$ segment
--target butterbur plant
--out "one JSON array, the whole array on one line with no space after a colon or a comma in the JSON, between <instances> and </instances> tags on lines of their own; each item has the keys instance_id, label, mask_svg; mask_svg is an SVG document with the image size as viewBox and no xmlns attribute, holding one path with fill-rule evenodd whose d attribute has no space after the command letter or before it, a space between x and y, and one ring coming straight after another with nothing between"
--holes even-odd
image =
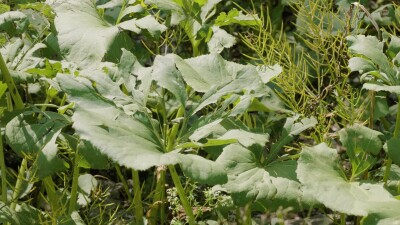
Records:
<instances>
[{"instance_id":1,"label":"butterbur plant","mask_svg":"<svg viewBox=\"0 0 400 225\"><path fill-rule=\"evenodd\" d=\"M68 100L74 103L73 126L77 135L82 139L89 141L103 153L122 166L136 170L146 170L155 166L167 166L190 224L194 224L194 216L174 165L178 164L185 175L195 181L210 184L222 184L227 182L227 174L223 164L214 162L195 154L187 154L184 152L196 152L204 146L221 146L236 142L242 143L242 149L258 143L261 147L268 139L268 134L254 134L236 124L234 117L230 119L232 124L214 134L213 129L222 125L227 118L244 113L251 105L253 99L271 90L265 85L277 74L251 65L242 65L227 61L217 54L204 55L199 57L183 59L176 55L156 56L152 67L142 67L130 52L125 50L117 67L108 71L108 75L98 70L88 74L83 73L76 78L72 75L58 74L56 79L62 91L68 94ZM300 130L296 127L293 134L298 134ZM292 135L289 130L285 135Z\"/></svg>"}]
</instances>

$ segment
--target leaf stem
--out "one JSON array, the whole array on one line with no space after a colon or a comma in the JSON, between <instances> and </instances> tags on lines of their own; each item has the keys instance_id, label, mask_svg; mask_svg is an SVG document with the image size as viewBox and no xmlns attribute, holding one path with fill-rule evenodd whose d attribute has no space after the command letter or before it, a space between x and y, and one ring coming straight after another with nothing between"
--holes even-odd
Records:
<instances>
[{"instance_id":1,"label":"leaf stem","mask_svg":"<svg viewBox=\"0 0 400 225\"><path fill-rule=\"evenodd\" d=\"M10 208L13 210L15 210L17 203L18 198L20 194L25 175L25 172L27 168L27 159L28 158L24 157L21 163L21 165L19 169L17 180L15 185L11 203Z\"/></svg>"},{"instance_id":2,"label":"leaf stem","mask_svg":"<svg viewBox=\"0 0 400 225\"><path fill-rule=\"evenodd\" d=\"M340 225L346 225L346 214L342 213L340 213Z\"/></svg>"},{"instance_id":3,"label":"leaf stem","mask_svg":"<svg viewBox=\"0 0 400 225\"><path fill-rule=\"evenodd\" d=\"M395 128L394 130L393 137L397 138L398 136L399 138L400 130L400 95L397 96L398 100L397 108L396 121Z\"/></svg>"},{"instance_id":4,"label":"leaf stem","mask_svg":"<svg viewBox=\"0 0 400 225\"><path fill-rule=\"evenodd\" d=\"M184 189L180 181L179 176L176 171L174 165L168 165L168 168L169 170L175 186L177 190L178 194L187 217L189 218L189 225L194 225L195 223L195 218L191 207L187 197L185 193Z\"/></svg>"},{"instance_id":5,"label":"leaf stem","mask_svg":"<svg viewBox=\"0 0 400 225\"><path fill-rule=\"evenodd\" d=\"M168 138L166 150L168 152L172 151L174 147L176 137L178 132L179 126L180 124L178 123L176 123L172 126L170 134L169 133ZM176 118L179 118L183 116L184 114L184 108L183 106L179 108L177 114L176 113Z\"/></svg>"},{"instance_id":6,"label":"leaf stem","mask_svg":"<svg viewBox=\"0 0 400 225\"><path fill-rule=\"evenodd\" d=\"M373 91L369 91L370 99L371 103L370 107L370 111L369 126L372 130L373 129L374 123L374 119L375 103L375 92Z\"/></svg>"},{"instance_id":7,"label":"leaf stem","mask_svg":"<svg viewBox=\"0 0 400 225\"><path fill-rule=\"evenodd\" d=\"M137 225L141 225L144 224L143 217L143 210L141 194L141 188L139 176L139 172L136 170L132 170L133 187L134 191L134 195L133 200L135 208L135 220Z\"/></svg>"}]
</instances>

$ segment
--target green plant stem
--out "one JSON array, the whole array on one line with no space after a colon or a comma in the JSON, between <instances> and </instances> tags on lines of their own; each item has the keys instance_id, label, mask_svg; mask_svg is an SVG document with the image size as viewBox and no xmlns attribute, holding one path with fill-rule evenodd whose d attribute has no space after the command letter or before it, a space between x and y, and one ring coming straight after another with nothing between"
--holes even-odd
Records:
<instances>
[{"instance_id":1,"label":"green plant stem","mask_svg":"<svg viewBox=\"0 0 400 225\"><path fill-rule=\"evenodd\" d=\"M168 165L168 168L169 170L174 183L174 185L176 188L183 207L187 217L189 218L189 225L194 225L195 223L195 218L191 207L186 195L183 187L180 181L179 176L176 171L174 165Z\"/></svg>"},{"instance_id":2,"label":"green plant stem","mask_svg":"<svg viewBox=\"0 0 400 225\"><path fill-rule=\"evenodd\" d=\"M392 161L390 158L386 160L385 165L385 169L383 178L384 186L385 187L387 187L387 183L389 178L391 167Z\"/></svg>"},{"instance_id":3,"label":"green plant stem","mask_svg":"<svg viewBox=\"0 0 400 225\"><path fill-rule=\"evenodd\" d=\"M0 69L2 73L4 82L7 84L7 85L16 109L23 109L24 107L24 103L17 89L11 76L4 60L1 54L0 55Z\"/></svg>"},{"instance_id":4,"label":"green plant stem","mask_svg":"<svg viewBox=\"0 0 400 225\"><path fill-rule=\"evenodd\" d=\"M346 225L346 214L342 213L340 215L340 225Z\"/></svg>"},{"instance_id":5,"label":"green plant stem","mask_svg":"<svg viewBox=\"0 0 400 225\"><path fill-rule=\"evenodd\" d=\"M45 101L41 107L41 111L43 112L47 109L47 105L50 103L51 99L49 95L47 95ZM43 114L41 113L40 113L37 118L38 118L38 120L42 119L43 118Z\"/></svg>"},{"instance_id":6,"label":"green plant stem","mask_svg":"<svg viewBox=\"0 0 400 225\"><path fill-rule=\"evenodd\" d=\"M173 125L170 132L168 136L168 139L167 144L166 151L169 152L173 150L176 138L179 128L179 123L177 123ZM184 107L180 107L178 110L177 115L176 113L176 118L179 118L183 116L184 114Z\"/></svg>"},{"instance_id":7,"label":"green plant stem","mask_svg":"<svg viewBox=\"0 0 400 225\"><path fill-rule=\"evenodd\" d=\"M122 14L125 10L127 5L127 2L129 1L125 0L121 2L123 3L122 4L120 12L116 21L116 24L119 24L122 18Z\"/></svg>"},{"instance_id":8,"label":"green plant stem","mask_svg":"<svg viewBox=\"0 0 400 225\"><path fill-rule=\"evenodd\" d=\"M397 112L396 117L395 129L394 130L393 137L397 138L398 136L399 138L400 130L400 95L396 96L398 97Z\"/></svg>"},{"instance_id":9,"label":"green plant stem","mask_svg":"<svg viewBox=\"0 0 400 225\"><path fill-rule=\"evenodd\" d=\"M17 180L15 185L11 203L10 208L13 210L15 210L17 203L18 198L20 194L23 182L25 178L25 172L27 168L27 159L28 158L24 157L21 163L21 165L19 169Z\"/></svg>"},{"instance_id":10,"label":"green plant stem","mask_svg":"<svg viewBox=\"0 0 400 225\"><path fill-rule=\"evenodd\" d=\"M0 160L1 178L1 197L1 201L5 204L7 204L7 169L5 163L4 152L2 138L1 130L0 133Z\"/></svg>"},{"instance_id":11,"label":"green plant stem","mask_svg":"<svg viewBox=\"0 0 400 225\"><path fill-rule=\"evenodd\" d=\"M71 191L69 204L68 215L70 215L76 210L76 206L78 193L79 173L79 164L80 158L78 148L76 148L75 153L74 163L73 176Z\"/></svg>"},{"instance_id":12,"label":"green plant stem","mask_svg":"<svg viewBox=\"0 0 400 225\"><path fill-rule=\"evenodd\" d=\"M128 199L131 203L132 200L132 197L129 191L129 188L127 183L126 180L122 174L120 166L117 164L116 163L115 167L117 174L123 185L125 191L127 195Z\"/></svg>"},{"instance_id":13,"label":"green plant stem","mask_svg":"<svg viewBox=\"0 0 400 225\"><path fill-rule=\"evenodd\" d=\"M251 212L251 204L247 204L244 208L245 212L244 224L248 225L252 225Z\"/></svg>"},{"instance_id":14,"label":"green plant stem","mask_svg":"<svg viewBox=\"0 0 400 225\"><path fill-rule=\"evenodd\" d=\"M141 225L144 224L143 217L143 210L141 194L141 188L139 176L139 172L136 170L132 170L133 187L134 191L134 195L133 199L135 208L135 217L136 223L137 225Z\"/></svg>"}]
</instances>

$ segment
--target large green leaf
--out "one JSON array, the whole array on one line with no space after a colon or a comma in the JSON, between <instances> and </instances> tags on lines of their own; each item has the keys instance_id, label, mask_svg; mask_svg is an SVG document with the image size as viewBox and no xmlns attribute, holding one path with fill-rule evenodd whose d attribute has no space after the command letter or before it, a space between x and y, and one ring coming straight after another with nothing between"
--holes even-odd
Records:
<instances>
[{"instance_id":1,"label":"large green leaf","mask_svg":"<svg viewBox=\"0 0 400 225\"><path fill-rule=\"evenodd\" d=\"M38 110L34 109L23 112L15 117L7 123L5 131L6 139L11 148L15 151L22 156L25 154L35 154L42 150L48 143L52 141L54 135L58 135L61 129L69 124L69 121L63 116L57 113L51 112L41 112ZM42 119L38 120L36 119L37 113L41 114L43 115Z\"/></svg>"},{"instance_id":2,"label":"large green leaf","mask_svg":"<svg viewBox=\"0 0 400 225\"><path fill-rule=\"evenodd\" d=\"M266 75L264 71L258 70L256 66L250 65L244 65L231 62L224 60L219 54L210 54L184 60L177 58L176 62L177 68L181 71L183 79L185 80L188 85L198 92L206 92L198 104L193 107L190 112L191 116L206 106L217 102L224 96L235 94L242 95L250 95L254 92L264 92L266 89L263 80Z\"/></svg>"},{"instance_id":3,"label":"large green leaf","mask_svg":"<svg viewBox=\"0 0 400 225\"><path fill-rule=\"evenodd\" d=\"M308 192L312 193L317 200L331 209L342 213L361 216L365 216L376 213L383 217L388 217L397 216L400 209L400 201L394 198L389 192L385 190L382 184L376 184L365 182L348 181L345 176L338 159L338 155L335 149L329 148L324 142L314 147L304 147L302 151L301 156L298 162L297 174L300 181Z\"/></svg>"},{"instance_id":4,"label":"large green leaf","mask_svg":"<svg viewBox=\"0 0 400 225\"><path fill-rule=\"evenodd\" d=\"M300 203L304 204L311 203L312 199L304 196L302 191L301 186L296 177L296 161L288 161L272 163L266 166L261 164L256 155L250 150L238 144L233 144L224 148L224 150L217 160L217 162L223 164L228 174L228 182L222 186L233 195L232 197L236 205L244 205L252 202L256 208L262 210L268 209L272 210L276 209L280 206L288 207L290 206L298 208Z\"/></svg>"},{"instance_id":5,"label":"large green leaf","mask_svg":"<svg viewBox=\"0 0 400 225\"><path fill-rule=\"evenodd\" d=\"M199 92L205 92L209 91L211 87L222 84L233 79L236 75L237 71L233 72L228 70L228 62L223 59L220 55L216 54L212 54L210 55L205 55L197 57L184 60L179 57L176 58L176 65L182 74L183 77L187 84L195 90Z\"/></svg>"},{"instance_id":6,"label":"large green leaf","mask_svg":"<svg viewBox=\"0 0 400 225\"><path fill-rule=\"evenodd\" d=\"M225 169L222 165L206 159L197 155L187 154L189 155L179 155L181 168L185 175L196 181L201 183L214 184L219 184L226 183L227 179L227 175Z\"/></svg>"},{"instance_id":7,"label":"large green leaf","mask_svg":"<svg viewBox=\"0 0 400 225\"><path fill-rule=\"evenodd\" d=\"M166 89L176 96L174 97L179 100L180 103L185 107L187 99L186 92L186 88L180 72L176 69L175 64L175 59L174 55L168 55L166 56L157 56L152 67L152 71L151 73L152 77L158 84L160 86Z\"/></svg>"},{"instance_id":8,"label":"large green leaf","mask_svg":"<svg viewBox=\"0 0 400 225\"><path fill-rule=\"evenodd\" d=\"M175 164L179 162L176 153L163 153L164 149L162 142L154 131L150 121L140 113L133 116L129 116L115 105L112 101L105 98L98 94L94 89L90 81L84 78L76 79L70 76L59 74L57 77L61 87L69 96L70 101L75 102L76 109L72 119L74 122L73 126L77 134L83 139L89 141L103 153L121 165L138 170L145 170L153 166Z\"/></svg>"},{"instance_id":9,"label":"large green leaf","mask_svg":"<svg viewBox=\"0 0 400 225\"><path fill-rule=\"evenodd\" d=\"M88 141L82 140L81 140L78 145L78 152L82 159L80 160L79 165L80 167L94 169L107 169L111 166L109 162L108 157L103 154Z\"/></svg>"},{"instance_id":10,"label":"large green leaf","mask_svg":"<svg viewBox=\"0 0 400 225\"><path fill-rule=\"evenodd\" d=\"M210 53L220 53L225 48L229 48L233 46L236 42L236 41L235 37L231 35L224 30L216 26L212 27L213 34L211 38L207 43L208 47Z\"/></svg>"},{"instance_id":11,"label":"large green leaf","mask_svg":"<svg viewBox=\"0 0 400 225\"><path fill-rule=\"evenodd\" d=\"M400 165L400 148L399 150L400 142L400 138L396 137L394 137L389 140L388 140L386 144L387 146L387 150L388 156L392 159L395 164Z\"/></svg>"},{"instance_id":12,"label":"large green leaf","mask_svg":"<svg viewBox=\"0 0 400 225\"><path fill-rule=\"evenodd\" d=\"M395 71L391 67L389 61L387 57L383 52L383 42L381 42L374 36L355 35L357 36L348 36L347 39L350 53L355 54L362 55L366 57L371 60L374 64L378 65L381 70L388 76L393 77L396 75Z\"/></svg>"},{"instance_id":13,"label":"large green leaf","mask_svg":"<svg viewBox=\"0 0 400 225\"><path fill-rule=\"evenodd\" d=\"M22 156L28 154L35 155L36 159L33 165L35 171L39 178L43 178L47 176L64 170L68 168L68 164L57 156L58 147L57 149L56 140L60 133L62 128L66 126L70 123L65 117L57 113L51 112L41 112L37 110L33 110L31 111L26 111L14 117L11 121L7 123L5 133L7 142L15 152ZM36 119L37 113L43 115L43 117L40 121Z\"/></svg>"},{"instance_id":14,"label":"large green leaf","mask_svg":"<svg viewBox=\"0 0 400 225\"><path fill-rule=\"evenodd\" d=\"M67 60L77 63L80 67L97 67L95 64L101 61L106 53L108 53L113 42L119 33L118 27L109 24L101 18L96 9L95 2L90 0L72 0L70 1L58 1L52 5L56 15L54 22L57 32L58 32L57 37L60 48Z\"/></svg>"},{"instance_id":15,"label":"large green leaf","mask_svg":"<svg viewBox=\"0 0 400 225\"><path fill-rule=\"evenodd\" d=\"M139 33L143 29L148 30L150 34L155 35L166 30L165 26L159 24L151 15L138 19L134 18L115 25L109 23L102 18L99 14L96 7L95 1L89 0L75 0L65 1L57 0L52 6L56 14L54 23L57 31L57 40L61 51L68 61L74 62L82 68L92 67L97 68L98 64L104 58L113 61L117 61L122 53L121 48L131 49L134 44L131 39L124 33L119 30L124 29Z\"/></svg>"}]
</instances>

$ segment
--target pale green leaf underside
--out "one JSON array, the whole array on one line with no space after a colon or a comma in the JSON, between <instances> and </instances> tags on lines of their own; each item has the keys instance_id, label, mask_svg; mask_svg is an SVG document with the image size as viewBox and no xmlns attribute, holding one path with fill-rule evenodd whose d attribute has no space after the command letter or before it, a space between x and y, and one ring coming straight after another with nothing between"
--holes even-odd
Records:
<instances>
[{"instance_id":1,"label":"pale green leaf underside","mask_svg":"<svg viewBox=\"0 0 400 225\"><path fill-rule=\"evenodd\" d=\"M233 129L228 131L220 137L217 139L221 140L225 140L236 139L242 145L246 147L250 147L255 144L257 144L261 146L263 146L267 143L269 139L269 135L267 134L259 134L246 131L237 129Z\"/></svg>"},{"instance_id":2,"label":"pale green leaf underside","mask_svg":"<svg viewBox=\"0 0 400 225\"><path fill-rule=\"evenodd\" d=\"M211 38L208 42L207 45L210 53L221 53L225 48L229 48L233 46L236 42L236 41L235 37L228 33L224 30L216 26L212 27L213 34Z\"/></svg>"},{"instance_id":3,"label":"pale green leaf underside","mask_svg":"<svg viewBox=\"0 0 400 225\"><path fill-rule=\"evenodd\" d=\"M338 156L335 149L329 148L324 142L314 147L304 147L298 162L297 174L299 179L307 191L313 194L316 199L323 204L333 210L352 215L366 216L371 213L378 213L387 217L397 215L400 208L400 201L396 200L390 193L383 188L383 185L358 182L350 182L345 179L338 160Z\"/></svg>"},{"instance_id":4,"label":"pale green leaf underside","mask_svg":"<svg viewBox=\"0 0 400 225\"><path fill-rule=\"evenodd\" d=\"M392 93L399 94L400 94L400 86L390 86L381 84L369 83L365 83L364 85L363 83L363 88L368 90L377 91L375 92L384 91Z\"/></svg>"},{"instance_id":5,"label":"pale green leaf underside","mask_svg":"<svg viewBox=\"0 0 400 225\"><path fill-rule=\"evenodd\" d=\"M74 62L83 67L90 67L92 63L96 63L100 62L108 50L119 31L117 26L113 26L104 21L97 12L95 2L90 0L72 0L68 1L58 1L53 8L57 16L56 16L54 21L58 34L57 36L59 45L61 50L65 55L67 60Z\"/></svg>"},{"instance_id":6,"label":"pale green leaf underside","mask_svg":"<svg viewBox=\"0 0 400 225\"><path fill-rule=\"evenodd\" d=\"M380 67L382 71L390 76L395 76L394 72L389 63L389 60L383 52L383 42L381 42L374 36L355 35L357 36L348 36L347 39L350 53L362 55L370 59L374 63Z\"/></svg>"},{"instance_id":7,"label":"pale green leaf underside","mask_svg":"<svg viewBox=\"0 0 400 225\"><path fill-rule=\"evenodd\" d=\"M369 60L359 57L353 57L349 60L349 64L348 67L349 67L351 71L357 71L361 74L363 74L370 71L374 71L377 70L376 66Z\"/></svg>"},{"instance_id":8,"label":"pale green leaf underside","mask_svg":"<svg viewBox=\"0 0 400 225\"><path fill-rule=\"evenodd\" d=\"M98 65L104 58L116 61L121 54L121 48L131 49L134 44L120 29L130 30L138 34L143 29L148 30L151 35L156 35L164 31L166 27L158 23L155 18L149 15L142 18L128 20L116 25L111 24L104 20L99 14L96 7L95 1L89 0L73 0L65 1L59 0L52 5L56 15L54 22L57 32L57 39L61 52L68 61L76 63L80 68L97 68Z\"/></svg>"},{"instance_id":9,"label":"pale green leaf underside","mask_svg":"<svg viewBox=\"0 0 400 225\"><path fill-rule=\"evenodd\" d=\"M296 165L296 161L288 161L271 164L265 167L258 163L254 153L238 144L232 144L227 146L217 160L217 162L223 164L228 174L228 182L222 186L232 194L233 199L237 205L244 205L248 203L254 203L256 207L262 208L265 207L269 209L276 208L280 206L289 206L298 207L298 201L302 199L306 201L303 197L303 193L301 190L301 185L297 180L295 171Z\"/></svg>"},{"instance_id":10,"label":"pale green leaf underside","mask_svg":"<svg viewBox=\"0 0 400 225\"><path fill-rule=\"evenodd\" d=\"M361 125L355 124L339 131L340 139L344 147L346 147L348 151L356 152L356 149L362 150L362 151L374 154L374 155L378 154L382 147L382 142L379 138L379 136L383 135L382 133L371 129Z\"/></svg>"}]
</instances>

